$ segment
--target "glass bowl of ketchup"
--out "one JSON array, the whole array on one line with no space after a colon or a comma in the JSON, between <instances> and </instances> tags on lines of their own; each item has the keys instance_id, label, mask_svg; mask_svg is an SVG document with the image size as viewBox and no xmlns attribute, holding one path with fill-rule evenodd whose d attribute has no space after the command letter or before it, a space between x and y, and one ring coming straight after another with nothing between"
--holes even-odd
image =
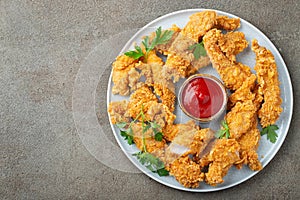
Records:
<instances>
[{"instance_id":1,"label":"glass bowl of ketchup","mask_svg":"<svg viewBox=\"0 0 300 200\"><path fill-rule=\"evenodd\" d=\"M208 122L217 117L226 109L228 99L226 90L224 86L220 80L213 76L208 74L196 74L191 76L184 82L180 88L178 97L180 109L181 108L185 114L192 118L201 122Z\"/></svg>"}]
</instances>

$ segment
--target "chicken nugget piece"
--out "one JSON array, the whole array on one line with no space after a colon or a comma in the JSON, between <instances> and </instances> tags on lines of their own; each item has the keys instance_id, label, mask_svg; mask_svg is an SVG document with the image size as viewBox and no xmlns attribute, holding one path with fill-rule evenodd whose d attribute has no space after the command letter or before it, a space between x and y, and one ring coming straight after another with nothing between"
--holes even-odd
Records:
<instances>
[{"instance_id":1,"label":"chicken nugget piece","mask_svg":"<svg viewBox=\"0 0 300 200\"><path fill-rule=\"evenodd\" d=\"M199 186L199 183L203 181L204 177L204 173L202 173L199 165L190 158L188 156L184 156L177 159L171 164L170 163L169 169L170 175L174 176L177 181L185 187L190 188L195 188Z\"/></svg>"},{"instance_id":2,"label":"chicken nugget piece","mask_svg":"<svg viewBox=\"0 0 300 200\"><path fill-rule=\"evenodd\" d=\"M256 116L256 108L254 104L251 100L246 101L242 102L237 102L230 112L226 113L225 119L228 125L230 133L230 138L237 139L239 138L253 127L254 122L255 124Z\"/></svg>"},{"instance_id":3,"label":"chicken nugget piece","mask_svg":"<svg viewBox=\"0 0 300 200\"><path fill-rule=\"evenodd\" d=\"M209 185L215 186L224 182L223 178L227 173L229 169L233 164L239 160L240 160L239 155L240 146L239 146L238 142L234 139L218 139L215 144L213 148L209 154L206 159L210 162L209 166L208 171L205 175L205 179L206 183L211 184Z\"/></svg>"},{"instance_id":4,"label":"chicken nugget piece","mask_svg":"<svg viewBox=\"0 0 300 200\"><path fill-rule=\"evenodd\" d=\"M251 71L250 67L246 66L241 63L234 62L229 59L222 51L218 43L218 42L222 36L221 30L213 29L208 32L207 32L203 38L204 44L206 51L209 56L214 68L217 70L226 87L230 89L231 90L236 90L241 87L244 81L252 74Z\"/></svg>"},{"instance_id":5,"label":"chicken nugget piece","mask_svg":"<svg viewBox=\"0 0 300 200\"><path fill-rule=\"evenodd\" d=\"M244 33L240 32L229 32L225 34L222 34L218 42L219 45L221 50L226 56L229 60L234 61L236 61L236 55L244 50L248 45L248 43L245 37Z\"/></svg>"},{"instance_id":6,"label":"chicken nugget piece","mask_svg":"<svg viewBox=\"0 0 300 200\"><path fill-rule=\"evenodd\" d=\"M215 28L220 29L226 30L228 31L232 31L239 28L240 26L240 18L230 18L226 16L220 15L219 14L216 18L216 21Z\"/></svg>"},{"instance_id":7,"label":"chicken nugget piece","mask_svg":"<svg viewBox=\"0 0 300 200\"><path fill-rule=\"evenodd\" d=\"M148 85L144 85L136 90L135 92L131 94L129 103L128 104L128 111L131 117L135 119L140 113L143 108L143 112L146 113L150 106L152 101L157 102L159 101Z\"/></svg>"},{"instance_id":8,"label":"chicken nugget piece","mask_svg":"<svg viewBox=\"0 0 300 200\"><path fill-rule=\"evenodd\" d=\"M128 56L124 55L120 55L120 57L119 55L113 63L112 66L114 70L123 70L131 66L133 66L131 65L138 62L138 61Z\"/></svg>"},{"instance_id":9,"label":"chicken nugget piece","mask_svg":"<svg viewBox=\"0 0 300 200\"><path fill-rule=\"evenodd\" d=\"M252 40L252 49L256 55L256 64L254 68L257 73L257 79L259 86L258 92L263 96L263 101L262 106L258 112L258 116L260 120L262 127L266 127L275 123L279 117L282 111L282 107L281 106L282 100L280 96L280 91L277 67L274 56L271 51L263 47L258 44L257 40Z\"/></svg>"},{"instance_id":10,"label":"chicken nugget piece","mask_svg":"<svg viewBox=\"0 0 300 200\"><path fill-rule=\"evenodd\" d=\"M122 101L120 101L110 102L108 108L108 112L109 112L112 124L116 124L120 122L129 122L131 118L128 112L127 113L128 107L128 101L124 100Z\"/></svg>"},{"instance_id":11,"label":"chicken nugget piece","mask_svg":"<svg viewBox=\"0 0 300 200\"><path fill-rule=\"evenodd\" d=\"M131 126L134 137L134 142L136 145L136 147L142 151L144 151L144 144L145 144L147 152L151 153L155 151L161 150L165 148L166 142L164 139L161 141L159 141L155 140L154 135L153 129L149 129L145 132L143 134L143 128L142 123L138 122L139 123L135 123Z\"/></svg>"},{"instance_id":12,"label":"chicken nugget piece","mask_svg":"<svg viewBox=\"0 0 300 200\"><path fill-rule=\"evenodd\" d=\"M199 12L191 15L189 18L189 20L185 27L182 29L181 33L185 36L193 40L194 40L194 42L198 43L199 39L203 37L201 36L204 36L206 32L213 28L215 26L217 15L215 11L202 11L204 12Z\"/></svg>"}]
</instances>

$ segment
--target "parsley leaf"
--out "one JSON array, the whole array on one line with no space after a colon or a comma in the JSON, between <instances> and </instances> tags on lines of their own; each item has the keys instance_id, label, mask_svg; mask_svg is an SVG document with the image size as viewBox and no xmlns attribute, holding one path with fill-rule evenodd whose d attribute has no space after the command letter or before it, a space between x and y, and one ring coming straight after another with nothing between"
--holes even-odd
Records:
<instances>
[{"instance_id":1,"label":"parsley leaf","mask_svg":"<svg viewBox=\"0 0 300 200\"><path fill-rule=\"evenodd\" d=\"M146 167L148 169L154 173L158 173L159 176L168 176L169 174L169 173L165 168L164 163L158 158L151 154L147 152L139 152L132 155L135 156L136 156L140 163Z\"/></svg>"},{"instance_id":2,"label":"parsley leaf","mask_svg":"<svg viewBox=\"0 0 300 200\"><path fill-rule=\"evenodd\" d=\"M125 55L130 57L134 59L138 59L142 57L147 61L148 55L151 50L153 50L156 45L164 44L168 42L171 39L174 32L175 31L169 30L162 31L162 27L161 26L156 30L154 39L150 42L150 40L149 36L146 36L142 42L142 44L144 47L146 52L144 53L141 48L142 47L136 46L135 45L135 50L126 52Z\"/></svg>"},{"instance_id":3,"label":"parsley leaf","mask_svg":"<svg viewBox=\"0 0 300 200\"><path fill-rule=\"evenodd\" d=\"M193 50L193 54L196 61L197 60L202 56L206 56L207 55L206 50L205 51L203 40L201 43L197 43L192 45L187 49L189 50Z\"/></svg>"},{"instance_id":4,"label":"parsley leaf","mask_svg":"<svg viewBox=\"0 0 300 200\"><path fill-rule=\"evenodd\" d=\"M156 141L162 141L163 137L163 136L162 132L156 132L154 137Z\"/></svg>"},{"instance_id":5,"label":"parsley leaf","mask_svg":"<svg viewBox=\"0 0 300 200\"><path fill-rule=\"evenodd\" d=\"M141 48L142 47L136 46L135 45L135 50L130 50L132 51L125 52L125 55L130 57L136 60L143 56L144 56L144 54Z\"/></svg>"},{"instance_id":6,"label":"parsley leaf","mask_svg":"<svg viewBox=\"0 0 300 200\"><path fill-rule=\"evenodd\" d=\"M268 134L267 135L267 139L271 141L269 142L275 143L277 140L278 135L277 134L275 131L279 129L277 125L270 125L262 129L261 134L262 135Z\"/></svg>"},{"instance_id":7,"label":"parsley leaf","mask_svg":"<svg viewBox=\"0 0 300 200\"><path fill-rule=\"evenodd\" d=\"M126 130L125 131L121 130L120 129L120 134L123 138L124 136L124 139L128 141L126 142L130 145L134 144L133 132L131 127Z\"/></svg>"},{"instance_id":8,"label":"parsley leaf","mask_svg":"<svg viewBox=\"0 0 300 200\"><path fill-rule=\"evenodd\" d=\"M229 127L226 121L224 120L221 121L222 128L218 130L215 134L215 137L220 139L226 137L224 138L229 139L230 135Z\"/></svg>"}]
</instances>

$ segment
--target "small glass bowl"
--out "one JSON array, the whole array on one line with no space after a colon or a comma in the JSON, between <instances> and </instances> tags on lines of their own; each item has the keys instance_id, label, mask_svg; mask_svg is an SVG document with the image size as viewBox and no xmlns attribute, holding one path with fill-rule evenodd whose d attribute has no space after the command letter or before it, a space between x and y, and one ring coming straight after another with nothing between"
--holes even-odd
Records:
<instances>
[{"instance_id":1,"label":"small glass bowl","mask_svg":"<svg viewBox=\"0 0 300 200\"><path fill-rule=\"evenodd\" d=\"M189 77L189 78L185 80L181 87L180 86L178 97L179 105L182 110L186 115L195 120L202 122L209 122L221 115L226 108L228 99L228 98L225 86L223 84L219 79L211 75L207 74L196 74ZM198 79L199 78L208 79L214 82L216 86L220 89L223 96L223 100L221 105L219 109L210 116L204 117L199 116L199 117L194 116L194 115L187 111L187 110L183 104L183 93L186 88L194 79Z\"/></svg>"}]
</instances>

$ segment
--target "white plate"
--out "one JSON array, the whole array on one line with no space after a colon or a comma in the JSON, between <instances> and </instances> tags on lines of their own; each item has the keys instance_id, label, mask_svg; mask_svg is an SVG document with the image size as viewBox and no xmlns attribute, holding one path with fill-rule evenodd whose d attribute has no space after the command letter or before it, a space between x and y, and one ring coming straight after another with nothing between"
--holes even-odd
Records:
<instances>
[{"instance_id":1,"label":"white plate","mask_svg":"<svg viewBox=\"0 0 300 200\"><path fill-rule=\"evenodd\" d=\"M280 54L276 48L268 38L264 34L251 24L241 18L241 26L238 31L244 32L247 40L251 43L252 39L256 38L261 46L264 46L272 51L275 57L279 74L282 102L283 111L279 119L276 123L280 129L277 132L279 136L276 143L274 144L267 140L266 136L262 136L258 152L259 158L264 168L268 164L278 151L284 141L288 131L292 116L293 104L293 97L291 80L286 66ZM149 171L142 165L139 162L132 154L139 151L134 145L128 145L126 141L120 136L118 128L111 124L114 135L121 148L131 162L144 173L153 179L161 183L170 187L182 190L196 192L207 192L220 190L235 186L236 185L245 181L258 173L250 170L246 165L240 170L238 170L234 167L232 167L224 179L224 183L214 187L201 183L199 188L194 189L186 188L181 185L171 176L165 177L161 177L156 174ZM189 16L196 12L204 11L206 9L190 9L188 10L183 10L171 13L161 17L151 22L141 29L129 40L120 53L121 54L133 48L133 43L135 42L140 43L142 36L148 35L160 26L164 29L171 27L173 23L182 28L189 21ZM237 56L238 62L241 62L253 68L255 64L255 54L251 51L250 46ZM107 101L108 105L110 101L117 101L128 98L117 95L113 95L111 91L113 84L110 77L108 88ZM189 118L183 114L177 104L176 111L177 118L176 123L185 123ZM200 69L199 72L212 74L218 76L215 70L210 66ZM214 10L220 15L225 15L231 17L237 18L237 16L220 11Z\"/></svg>"}]
</instances>

